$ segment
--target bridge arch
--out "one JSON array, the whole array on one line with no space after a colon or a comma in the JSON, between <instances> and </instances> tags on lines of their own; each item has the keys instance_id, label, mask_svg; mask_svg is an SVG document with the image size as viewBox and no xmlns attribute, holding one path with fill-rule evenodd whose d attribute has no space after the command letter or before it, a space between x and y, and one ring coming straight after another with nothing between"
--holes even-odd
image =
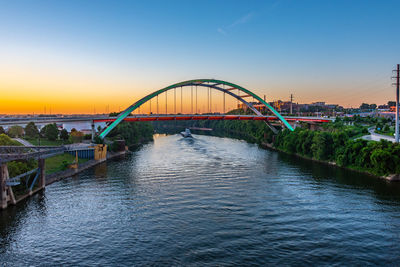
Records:
<instances>
[{"instance_id":1,"label":"bridge arch","mask_svg":"<svg viewBox=\"0 0 400 267\"><path fill-rule=\"evenodd\" d=\"M189 80L177 83L171 85L156 91L148 95L137 101L130 106L118 115L115 121L106 127L99 135L100 138L104 139L106 135L130 114L135 110L148 101L157 96L172 89L180 87L191 86L197 86L208 87L225 93L232 96L240 101L247 106L258 115L262 116L262 114L251 104L235 93L231 92L232 89L236 89L245 93L251 96L267 107L282 123L285 127L292 131L294 130L291 125L270 105L260 97L254 93L238 85L225 81L213 79L197 79L195 80ZM226 86L230 86L230 88L226 89L219 86L221 85Z\"/></svg>"}]
</instances>

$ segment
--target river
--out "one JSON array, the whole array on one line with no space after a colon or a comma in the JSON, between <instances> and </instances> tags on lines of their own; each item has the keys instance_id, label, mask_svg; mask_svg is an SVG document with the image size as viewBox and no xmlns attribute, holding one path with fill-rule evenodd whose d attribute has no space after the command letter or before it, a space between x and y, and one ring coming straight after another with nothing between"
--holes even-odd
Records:
<instances>
[{"instance_id":1,"label":"river","mask_svg":"<svg viewBox=\"0 0 400 267\"><path fill-rule=\"evenodd\" d=\"M305 160L273 151L261 149L255 145L233 139L204 136L197 136L192 140L173 135L156 137L155 141L120 159L107 162L73 177L48 186L44 194L37 195L22 204L0 212L0 265L13 266L68 265L72 266L173 265L398 265L400 261L400 184L391 184L373 177Z\"/></svg>"}]
</instances>

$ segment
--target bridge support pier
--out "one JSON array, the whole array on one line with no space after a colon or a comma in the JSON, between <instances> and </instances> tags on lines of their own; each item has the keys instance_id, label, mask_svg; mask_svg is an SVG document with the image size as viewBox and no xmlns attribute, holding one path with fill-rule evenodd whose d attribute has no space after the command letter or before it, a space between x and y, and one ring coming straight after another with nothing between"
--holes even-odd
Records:
<instances>
[{"instance_id":1,"label":"bridge support pier","mask_svg":"<svg viewBox=\"0 0 400 267\"><path fill-rule=\"evenodd\" d=\"M9 176L7 164L1 164L0 171L0 209L4 209L7 208L9 200L13 205L17 204L11 187L6 185L6 180L9 179Z\"/></svg>"},{"instance_id":2,"label":"bridge support pier","mask_svg":"<svg viewBox=\"0 0 400 267\"><path fill-rule=\"evenodd\" d=\"M9 175L8 172L7 164L1 164L0 171L0 208L3 209L7 208L8 203L7 198L7 191L6 180L7 180Z\"/></svg>"},{"instance_id":3,"label":"bridge support pier","mask_svg":"<svg viewBox=\"0 0 400 267\"><path fill-rule=\"evenodd\" d=\"M45 189L46 184L45 169L45 159L38 159L38 166L40 171L39 175L39 179L38 184L39 188L44 189Z\"/></svg>"}]
</instances>

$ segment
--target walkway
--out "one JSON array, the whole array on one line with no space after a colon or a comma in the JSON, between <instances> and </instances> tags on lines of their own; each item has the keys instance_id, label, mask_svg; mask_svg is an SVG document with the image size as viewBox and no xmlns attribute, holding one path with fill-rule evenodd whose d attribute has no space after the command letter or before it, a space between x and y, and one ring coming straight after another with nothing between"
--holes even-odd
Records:
<instances>
[{"instance_id":1,"label":"walkway","mask_svg":"<svg viewBox=\"0 0 400 267\"><path fill-rule=\"evenodd\" d=\"M366 140L379 141L383 139L391 142L395 142L395 138L394 137L380 134L374 132L375 127L372 127L368 129L370 135L366 135L362 137L362 138Z\"/></svg>"},{"instance_id":2,"label":"walkway","mask_svg":"<svg viewBox=\"0 0 400 267\"><path fill-rule=\"evenodd\" d=\"M13 138L14 140L19 142L20 143L25 146L34 146L34 145L27 141L23 139L19 138Z\"/></svg>"}]
</instances>

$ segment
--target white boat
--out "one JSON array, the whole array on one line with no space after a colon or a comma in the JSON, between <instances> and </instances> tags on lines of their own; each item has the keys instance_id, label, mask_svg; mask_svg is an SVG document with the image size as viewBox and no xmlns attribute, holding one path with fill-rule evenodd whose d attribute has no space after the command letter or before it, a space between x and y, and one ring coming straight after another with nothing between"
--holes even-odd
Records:
<instances>
[{"instance_id":1,"label":"white boat","mask_svg":"<svg viewBox=\"0 0 400 267\"><path fill-rule=\"evenodd\" d=\"M180 134L185 138L192 137L190 130L187 128L186 127L185 131L181 132Z\"/></svg>"}]
</instances>

